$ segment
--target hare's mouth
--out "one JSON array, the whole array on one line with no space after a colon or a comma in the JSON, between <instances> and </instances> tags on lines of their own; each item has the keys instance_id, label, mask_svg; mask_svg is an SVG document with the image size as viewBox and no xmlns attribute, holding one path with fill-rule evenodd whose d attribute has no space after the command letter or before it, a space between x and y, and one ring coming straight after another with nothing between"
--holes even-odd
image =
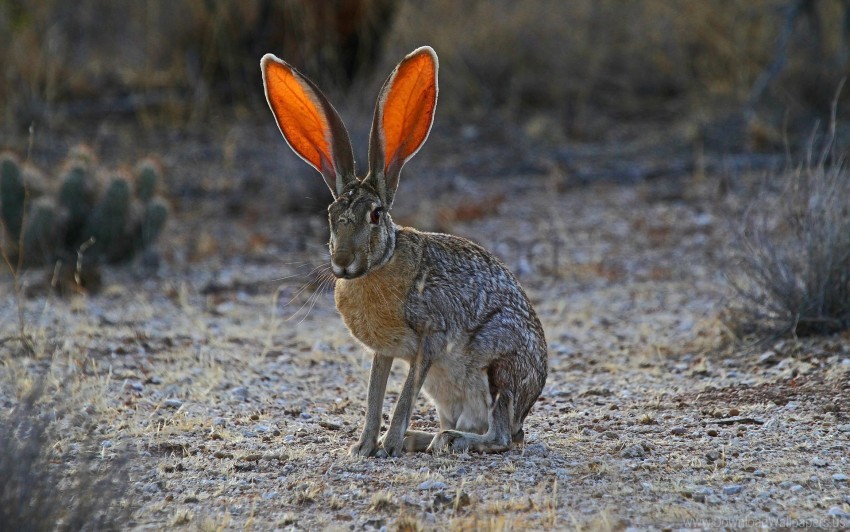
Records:
<instances>
[{"instance_id":1,"label":"hare's mouth","mask_svg":"<svg viewBox=\"0 0 850 532\"><path fill-rule=\"evenodd\" d=\"M348 280L357 278L363 276L366 272L366 268L361 268L359 265L351 264L345 267L342 267L336 264L332 260L331 264L331 268L335 277L339 279L346 279Z\"/></svg>"}]
</instances>

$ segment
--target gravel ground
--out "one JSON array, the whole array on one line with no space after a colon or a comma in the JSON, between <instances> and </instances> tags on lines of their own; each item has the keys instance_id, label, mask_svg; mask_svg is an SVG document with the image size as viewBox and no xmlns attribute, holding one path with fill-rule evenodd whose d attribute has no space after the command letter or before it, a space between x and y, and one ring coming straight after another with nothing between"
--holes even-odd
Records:
<instances>
[{"instance_id":1,"label":"gravel ground","mask_svg":"<svg viewBox=\"0 0 850 532\"><path fill-rule=\"evenodd\" d=\"M25 322L34 339L35 355L25 355L16 347L17 315L9 278L0 280L0 350L5 350L0 405L11 408L36 373L48 371L50 388L64 388L80 419L64 431L61 446L72 445L94 435L104 461L129 452L131 529L454 529L465 530L768 527L849 527L850 515L850 336L810 340L785 340L756 349L740 347L723 321L727 297L721 266L729 240L728 222L743 192L720 196L708 180L681 178L629 186L599 185L564 187L557 177L503 179L497 185L471 180L451 197L435 197L397 215L400 221L423 221L473 239L496 251L518 273L540 315L549 341L550 375L542 396L526 422L526 443L502 455L410 455L395 459L357 459L346 456L363 420L369 360L336 316L331 290L311 282L310 269L325 262L323 221L303 216L276 216L254 221L201 214L179 218L162 245L163 264L153 277L142 266L106 271L101 294L61 299L38 290L42 272L29 272L24 278L35 294L25 301ZM412 427L436 430L434 408L420 398ZM384 412L393 406L405 367L395 364ZM412 178L404 205L411 205L428 184Z\"/></svg>"}]
</instances>

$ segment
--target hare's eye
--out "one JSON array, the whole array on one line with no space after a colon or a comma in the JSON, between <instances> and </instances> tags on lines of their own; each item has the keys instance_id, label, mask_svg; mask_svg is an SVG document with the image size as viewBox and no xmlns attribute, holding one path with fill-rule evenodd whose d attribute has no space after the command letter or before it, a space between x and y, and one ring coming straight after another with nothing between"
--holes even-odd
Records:
<instances>
[{"instance_id":1,"label":"hare's eye","mask_svg":"<svg viewBox=\"0 0 850 532\"><path fill-rule=\"evenodd\" d=\"M382 214L383 208L379 206L372 210L370 214L370 221L372 224L376 224L379 222L381 214Z\"/></svg>"}]
</instances>

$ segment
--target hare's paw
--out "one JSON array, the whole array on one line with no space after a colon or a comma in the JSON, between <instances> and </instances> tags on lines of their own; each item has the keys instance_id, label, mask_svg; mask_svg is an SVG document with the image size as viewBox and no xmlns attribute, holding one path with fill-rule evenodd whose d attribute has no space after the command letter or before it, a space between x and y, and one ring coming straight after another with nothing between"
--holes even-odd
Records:
<instances>
[{"instance_id":1,"label":"hare's paw","mask_svg":"<svg viewBox=\"0 0 850 532\"><path fill-rule=\"evenodd\" d=\"M437 454L451 452L461 452L467 450L471 443L463 432L451 430L446 430L438 433L434 438L429 446L428 451Z\"/></svg>"},{"instance_id":2,"label":"hare's paw","mask_svg":"<svg viewBox=\"0 0 850 532\"><path fill-rule=\"evenodd\" d=\"M376 456L383 457L398 457L403 455L405 451L404 444L404 437L394 437L390 431L385 434L380 438L379 443L380 448L376 454Z\"/></svg>"},{"instance_id":3,"label":"hare's paw","mask_svg":"<svg viewBox=\"0 0 850 532\"><path fill-rule=\"evenodd\" d=\"M349 449L349 456L362 457L368 457L375 456L379 448L378 441L366 441L360 440Z\"/></svg>"}]
</instances>

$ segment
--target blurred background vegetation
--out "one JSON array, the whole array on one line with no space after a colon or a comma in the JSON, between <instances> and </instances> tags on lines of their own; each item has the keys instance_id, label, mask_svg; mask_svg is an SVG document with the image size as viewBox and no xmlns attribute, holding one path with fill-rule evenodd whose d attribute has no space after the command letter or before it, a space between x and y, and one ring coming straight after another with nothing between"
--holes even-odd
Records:
<instances>
[{"instance_id":1,"label":"blurred background vegetation","mask_svg":"<svg viewBox=\"0 0 850 532\"><path fill-rule=\"evenodd\" d=\"M258 60L266 51L278 54L317 81L349 124L358 160L364 161L374 96L391 67L414 47L430 43L441 60L441 93L434 137L406 174L489 176L521 173L547 175L559 172L581 183L600 178L629 183L649 176L702 169L704 154L782 153L787 149L804 151L815 124L826 124L848 65L850 4L844 0L437 0L247 0L236 2L205 0L148 0L141 2L0 0L0 146L35 164L54 167L78 142L89 144L104 162L115 167L154 153L173 171L166 187L179 212L196 198L222 200L228 212L263 211L262 201L283 212L302 210L322 212L328 196L319 180L284 148L264 100ZM838 100L839 118L844 115L846 92ZM836 139L845 139L840 119Z\"/></svg>"},{"instance_id":2,"label":"blurred background vegetation","mask_svg":"<svg viewBox=\"0 0 850 532\"><path fill-rule=\"evenodd\" d=\"M827 112L839 82L847 71L848 6L844 0L522 0L435 0L427 2L400 0L249 0L229 2L206 0L147 0L142 2L30 0L0 0L0 62L3 66L0 101L3 138L25 134L32 123L42 128L74 129L83 121L123 117L145 126L202 127L213 116L268 121L259 80L258 57L273 51L309 74L338 101L361 104L360 95L378 84L393 63L411 48L428 42L441 58L441 120L465 123L494 115L521 121L542 112L568 138L595 138L623 120L663 120L684 115L713 118L745 108L760 78L775 62L779 68L755 103L766 122L776 121L771 112L787 120ZM361 103L369 108L373 91Z\"/></svg>"}]
</instances>

